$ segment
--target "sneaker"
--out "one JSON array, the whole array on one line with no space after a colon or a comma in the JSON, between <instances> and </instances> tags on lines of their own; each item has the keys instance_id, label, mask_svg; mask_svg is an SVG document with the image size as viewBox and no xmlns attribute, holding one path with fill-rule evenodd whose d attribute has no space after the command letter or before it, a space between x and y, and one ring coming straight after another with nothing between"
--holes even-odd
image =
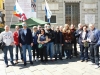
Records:
<instances>
[{"instance_id":1,"label":"sneaker","mask_svg":"<svg viewBox=\"0 0 100 75\"><path fill-rule=\"evenodd\" d=\"M24 62L24 60L21 61Z\"/></svg>"},{"instance_id":2,"label":"sneaker","mask_svg":"<svg viewBox=\"0 0 100 75\"><path fill-rule=\"evenodd\" d=\"M87 63L90 65L94 65L94 63L90 62Z\"/></svg>"},{"instance_id":3,"label":"sneaker","mask_svg":"<svg viewBox=\"0 0 100 75\"><path fill-rule=\"evenodd\" d=\"M99 68L99 65L94 65L95 70L96 69Z\"/></svg>"},{"instance_id":4,"label":"sneaker","mask_svg":"<svg viewBox=\"0 0 100 75\"><path fill-rule=\"evenodd\" d=\"M84 62L84 60L81 60L81 62Z\"/></svg>"},{"instance_id":5,"label":"sneaker","mask_svg":"<svg viewBox=\"0 0 100 75\"><path fill-rule=\"evenodd\" d=\"M18 60L16 60L16 64L18 64Z\"/></svg>"},{"instance_id":6,"label":"sneaker","mask_svg":"<svg viewBox=\"0 0 100 75\"><path fill-rule=\"evenodd\" d=\"M85 62L88 62L88 60L85 60Z\"/></svg>"},{"instance_id":7,"label":"sneaker","mask_svg":"<svg viewBox=\"0 0 100 75\"><path fill-rule=\"evenodd\" d=\"M14 66L15 65L14 62L12 62L10 63Z\"/></svg>"},{"instance_id":8,"label":"sneaker","mask_svg":"<svg viewBox=\"0 0 100 75\"><path fill-rule=\"evenodd\" d=\"M5 64L6 69L8 67L10 66L7 64Z\"/></svg>"},{"instance_id":9,"label":"sneaker","mask_svg":"<svg viewBox=\"0 0 100 75\"><path fill-rule=\"evenodd\" d=\"M50 61L54 61L51 57L50 60Z\"/></svg>"},{"instance_id":10,"label":"sneaker","mask_svg":"<svg viewBox=\"0 0 100 75\"><path fill-rule=\"evenodd\" d=\"M38 62L39 58L36 58L36 62Z\"/></svg>"}]
</instances>

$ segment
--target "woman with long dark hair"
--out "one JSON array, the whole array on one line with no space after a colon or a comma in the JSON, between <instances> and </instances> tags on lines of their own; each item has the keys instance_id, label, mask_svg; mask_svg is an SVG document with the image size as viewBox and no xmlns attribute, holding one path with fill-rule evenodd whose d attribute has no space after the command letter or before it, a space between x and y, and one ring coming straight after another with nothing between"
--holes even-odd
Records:
<instances>
[{"instance_id":1,"label":"woman with long dark hair","mask_svg":"<svg viewBox=\"0 0 100 75\"><path fill-rule=\"evenodd\" d=\"M80 54L81 59L81 62L86 61L87 63L88 59L88 48L89 46L87 40L88 36L88 32L87 27L85 24L83 27L82 33L81 33L79 38L80 50L81 56Z\"/></svg>"},{"instance_id":2,"label":"woman with long dark hair","mask_svg":"<svg viewBox=\"0 0 100 75\"><path fill-rule=\"evenodd\" d=\"M46 43L48 42L48 38L45 33L45 30L43 29L42 28L38 37L38 44L39 42L38 47L40 52L41 62L43 62L44 60L43 59L43 55L45 57L45 62L46 60L47 62L47 54Z\"/></svg>"}]
</instances>

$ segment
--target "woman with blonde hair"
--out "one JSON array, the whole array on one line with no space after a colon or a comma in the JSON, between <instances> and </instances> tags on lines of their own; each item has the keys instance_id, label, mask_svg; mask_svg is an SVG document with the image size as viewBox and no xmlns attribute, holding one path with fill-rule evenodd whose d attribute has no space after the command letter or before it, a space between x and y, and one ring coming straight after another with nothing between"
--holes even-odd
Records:
<instances>
[{"instance_id":1,"label":"woman with blonde hair","mask_svg":"<svg viewBox=\"0 0 100 75\"><path fill-rule=\"evenodd\" d=\"M70 58L71 60L71 54L72 46L71 41L72 43L72 36L69 25L67 24L65 24L63 31L64 43L64 49L66 53L67 57L67 59Z\"/></svg>"}]
</instances>

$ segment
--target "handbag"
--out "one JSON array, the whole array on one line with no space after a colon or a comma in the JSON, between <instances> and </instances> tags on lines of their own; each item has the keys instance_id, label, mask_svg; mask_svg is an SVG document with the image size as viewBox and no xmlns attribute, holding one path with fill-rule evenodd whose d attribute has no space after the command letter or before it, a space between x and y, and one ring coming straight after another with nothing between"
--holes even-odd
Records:
<instances>
[{"instance_id":1,"label":"handbag","mask_svg":"<svg viewBox=\"0 0 100 75\"><path fill-rule=\"evenodd\" d=\"M72 44L64 44L64 49L67 50L65 49L71 50L72 48Z\"/></svg>"},{"instance_id":2,"label":"handbag","mask_svg":"<svg viewBox=\"0 0 100 75\"><path fill-rule=\"evenodd\" d=\"M84 47L89 47L89 43L88 42L84 42Z\"/></svg>"},{"instance_id":3,"label":"handbag","mask_svg":"<svg viewBox=\"0 0 100 75\"><path fill-rule=\"evenodd\" d=\"M1 42L1 45L0 47L3 51L3 48L7 45L3 42Z\"/></svg>"},{"instance_id":4,"label":"handbag","mask_svg":"<svg viewBox=\"0 0 100 75\"><path fill-rule=\"evenodd\" d=\"M43 46L42 44L38 44L38 48L40 49L44 47Z\"/></svg>"}]
</instances>

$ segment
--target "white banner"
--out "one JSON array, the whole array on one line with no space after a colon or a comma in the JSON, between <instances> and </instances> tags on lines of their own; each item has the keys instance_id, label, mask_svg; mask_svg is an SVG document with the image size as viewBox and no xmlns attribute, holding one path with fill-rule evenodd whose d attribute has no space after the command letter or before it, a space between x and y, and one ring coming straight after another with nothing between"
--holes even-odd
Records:
<instances>
[{"instance_id":1,"label":"white banner","mask_svg":"<svg viewBox=\"0 0 100 75\"><path fill-rule=\"evenodd\" d=\"M18 2L20 6L24 12L27 18L36 17L36 12L35 13L32 10L33 7L32 7L32 1L34 1L34 0L18 0ZM35 7L34 8L35 11L37 11L35 10ZM36 6L34 5L34 6ZM35 0L36 1L36 0Z\"/></svg>"}]
</instances>

